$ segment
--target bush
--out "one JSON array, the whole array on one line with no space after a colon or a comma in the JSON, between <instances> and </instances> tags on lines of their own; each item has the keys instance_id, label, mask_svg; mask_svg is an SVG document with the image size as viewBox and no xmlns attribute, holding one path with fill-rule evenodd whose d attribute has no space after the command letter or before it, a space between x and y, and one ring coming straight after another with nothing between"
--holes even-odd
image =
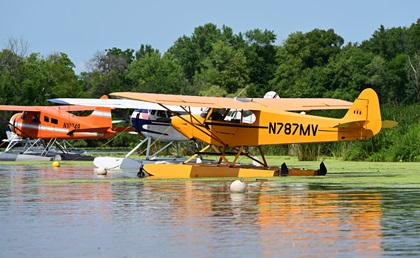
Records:
<instances>
[{"instance_id":1,"label":"bush","mask_svg":"<svg viewBox=\"0 0 420 258\"><path fill-rule=\"evenodd\" d=\"M397 138L389 152L392 156L392 161L420 161L420 123L419 123L408 126L405 128L404 133Z\"/></svg>"}]
</instances>

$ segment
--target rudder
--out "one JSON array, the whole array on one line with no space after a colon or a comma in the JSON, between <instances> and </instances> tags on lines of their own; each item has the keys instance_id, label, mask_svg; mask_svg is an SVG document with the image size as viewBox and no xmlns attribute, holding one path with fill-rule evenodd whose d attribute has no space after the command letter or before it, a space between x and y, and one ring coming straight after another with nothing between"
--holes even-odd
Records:
<instances>
[{"instance_id":1,"label":"rudder","mask_svg":"<svg viewBox=\"0 0 420 258\"><path fill-rule=\"evenodd\" d=\"M335 127L342 128L363 128L372 132L372 135L379 133L382 127L382 123L379 102L378 96L374 90L370 88L366 88L368 89L363 90L348 111L345 116L341 119L339 124Z\"/></svg>"},{"instance_id":2,"label":"rudder","mask_svg":"<svg viewBox=\"0 0 420 258\"><path fill-rule=\"evenodd\" d=\"M106 127L112 128L112 121L111 108L101 107L97 107L88 117L91 119L90 122L95 125L103 127L104 126L108 126ZM107 99L109 98L105 95L104 95L99 99Z\"/></svg>"}]
</instances>

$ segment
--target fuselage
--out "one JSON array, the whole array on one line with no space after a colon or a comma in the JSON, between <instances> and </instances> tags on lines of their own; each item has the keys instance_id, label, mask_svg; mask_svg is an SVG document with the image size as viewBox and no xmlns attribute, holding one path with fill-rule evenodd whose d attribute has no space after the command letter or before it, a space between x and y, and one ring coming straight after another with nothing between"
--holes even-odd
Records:
<instances>
[{"instance_id":1,"label":"fuselage","mask_svg":"<svg viewBox=\"0 0 420 258\"><path fill-rule=\"evenodd\" d=\"M88 139L109 138L115 135L115 133L112 129L112 123L110 112L109 114L95 111L89 116L77 116L69 112L61 111L57 108L52 108L41 112L31 111L26 111L14 114L10 120L10 127L11 131L17 134L21 138L42 139L46 140L53 139Z\"/></svg>"},{"instance_id":2,"label":"fuselage","mask_svg":"<svg viewBox=\"0 0 420 258\"><path fill-rule=\"evenodd\" d=\"M172 141L190 141L186 137L174 129L171 125L171 120L172 114L168 111L159 110L137 109L132 113L131 118L131 124L135 131L139 133L145 137L149 137L153 139L159 139L159 141L169 142Z\"/></svg>"},{"instance_id":3,"label":"fuselage","mask_svg":"<svg viewBox=\"0 0 420 258\"><path fill-rule=\"evenodd\" d=\"M216 109L211 109L207 112L204 112L200 115L194 115L192 119L189 115L172 118L172 126L181 133L190 139L196 139L211 144L219 146L250 146L300 143L323 142L362 140L375 135L371 130L363 128L349 127L343 128L337 127L341 120L332 118L315 116L290 112L278 112L274 113L257 111L252 111L253 119L243 119L246 117L231 119L228 110L219 110L220 115L215 115Z\"/></svg>"}]
</instances>

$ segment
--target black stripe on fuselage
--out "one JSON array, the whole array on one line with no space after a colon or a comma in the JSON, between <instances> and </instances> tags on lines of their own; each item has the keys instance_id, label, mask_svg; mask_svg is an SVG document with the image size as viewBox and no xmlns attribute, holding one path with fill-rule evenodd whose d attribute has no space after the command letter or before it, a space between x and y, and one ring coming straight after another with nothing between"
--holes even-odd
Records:
<instances>
[{"instance_id":1,"label":"black stripe on fuselage","mask_svg":"<svg viewBox=\"0 0 420 258\"><path fill-rule=\"evenodd\" d=\"M210 122L205 122L206 125L222 126L227 127L247 128L267 129L268 129L268 126L261 126L251 125L240 123L228 123Z\"/></svg>"}]
</instances>

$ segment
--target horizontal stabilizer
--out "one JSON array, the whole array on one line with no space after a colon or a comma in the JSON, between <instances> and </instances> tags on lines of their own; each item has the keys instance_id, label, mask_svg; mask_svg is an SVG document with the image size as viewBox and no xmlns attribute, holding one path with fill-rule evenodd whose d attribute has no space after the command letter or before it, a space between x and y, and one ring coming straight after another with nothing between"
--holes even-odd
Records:
<instances>
[{"instance_id":1,"label":"horizontal stabilizer","mask_svg":"<svg viewBox=\"0 0 420 258\"><path fill-rule=\"evenodd\" d=\"M382 128L394 128L398 123L398 122L390 120L385 120L383 121L382 122Z\"/></svg>"},{"instance_id":2,"label":"horizontal stabilizer","mask_svg":"<svg viewBox=\"0 0 420 258\"><path fill-rule=\"evenodd\" d=\"M124 123L128 121L122 120L112 120L112 124L120 123Z\"/></svg>"},{"instance_id":3,"label":"horizontal stabilizer","mask_svg":"<svg viewBox=\"0 0 420 258\"><path fill-rule=\"evenodd\" d=\"M360 128L364 126L368 121L366 120L360 120L358 121L353 121L342 123L337 124L339 125L334 126L334 128Z\"/></svg>"},{"instance_id":4,"label":"horizontal stabilizer","mask_svg":"<svg viewBox=\"0 0 420 258\"><path fill-rule=\"evenodd\" d=\"M134 132L134 128L130 126L129 127L119 126L118 126L114 128L113 127L113 131L118 132Z\"/></svg>"},{"instance_id":5,"label":"horizontal stabilizer","mask_svg":"<svg viewBox=\"0 0 420 258\"><path fill-rule=\"evenodd\" d=\"M85 128L73 129L68 132L67 135L70 135L76 132L91 132L96 133L105 132L111 128L108 127L93 127L89 128Z\"/></svg>"}]
</instances>

